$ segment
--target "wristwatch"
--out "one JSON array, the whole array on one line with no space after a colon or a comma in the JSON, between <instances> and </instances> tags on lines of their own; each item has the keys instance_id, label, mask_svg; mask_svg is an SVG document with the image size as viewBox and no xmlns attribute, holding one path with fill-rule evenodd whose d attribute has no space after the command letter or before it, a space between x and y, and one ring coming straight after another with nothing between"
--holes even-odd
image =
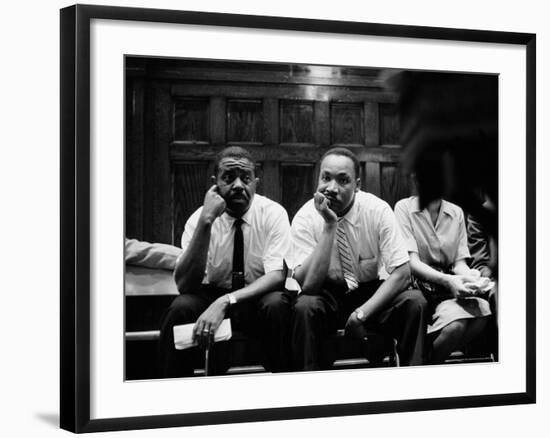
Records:
<instances>
[{"instance_id":1,"label":"wristwatch","mask_svg":"<svg viewBox=\"0 0 550 438\"><path fill-rule=\"evenodd\" d=\"M237 301L234 295L235 294L229 293L227 295L229 306L231 307L236 304Z\"/></svg>"},{"instance_id":2,"label":"wristwatch","mask_svg":"<svg viewBox=\"0 0 550 438\"><path fill-rule=\"evenodd\" d=\"M355 313L356 318L361 322L365 322L366 318L364 312L359 308L357 309L356 309L354 313Z\"/></svg>"}]
</instances>

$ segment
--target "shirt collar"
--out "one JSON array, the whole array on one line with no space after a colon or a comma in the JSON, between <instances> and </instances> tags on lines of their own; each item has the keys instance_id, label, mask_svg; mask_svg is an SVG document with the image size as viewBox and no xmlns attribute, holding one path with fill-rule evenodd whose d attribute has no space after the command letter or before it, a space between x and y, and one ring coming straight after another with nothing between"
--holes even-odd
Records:
<instances>
[{"instance_id":1,"label":"shirt collar","mask_svg":"<svg viewBox=\"0 0 550 438\"><path fill-rule=\"evenodd\" d=\"M411 211L414 213L419 213L423 210L420 209L419 202L419 198L416 196L412 199L411 204Z\"/></svg>"},{"instance_id":2,"label":"shirt collar","mask_svg":"<svg viewBox=\"0 0 550 438\"><path fill-rule=\"evenodd\" d=\"M360 217L357 197L358 191L355 195L352 207L350 209L346 214L346 215L340 218L338 219L347 221L350 225L354 226L358 225L359 219Z\"/></svg>"},{"instance_id":3,"label":"shirt collar","mask_svg":"<svg viewBox=\"0 0 550 438\"><path fill-rule=\"evenodd\" d=\"M256 194L255 194L249 209L247 211L241 218L245 224L251 225L253 210L255 208L256 200ZM230 215L225 211L220 218L223 222L226 227L231 228L236 220L237 219Z\"/></svg>"},{"instance_id":4,"label":"shirt collar","mask_svg":"<svg viewBox=\"0 0 550 438\"><path fill-rule=\"evenodd\" d=\"M442 200L442 202L441 209L443 213L451 217L455 216L454 215L454 211L451 206L450 203L444 200Z\"/></svg>"},{"instance_id":5,"label":"shirt collar","mask_svg":"<svg viewBox=\"0 0 550 438\"><path fill-rule=\"evenodd\" d=\"M443 213L449 216L453 217L453 210L449 202L442 199L441 206L440 208ZM412 201L412 205L411 210L414 213L420 213L427 209L421 210L419 206L419 201L418 197L414 197Z\"/></svg>"}]
</instances>

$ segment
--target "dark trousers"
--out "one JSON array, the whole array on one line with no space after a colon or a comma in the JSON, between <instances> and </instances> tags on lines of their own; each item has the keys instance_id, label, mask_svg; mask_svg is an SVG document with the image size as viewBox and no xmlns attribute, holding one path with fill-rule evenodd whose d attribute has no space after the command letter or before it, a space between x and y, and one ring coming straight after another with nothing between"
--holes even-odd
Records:
<instances>
[{"instance_id":1,"label":"dark trousers","mask_svg":"<svg viewBox=\"0 0 550 438\"><path fill-rule=\"evenodd\" d=\"M326 283L317 295L299 294L296 299L291 324L291 344L292 368L296 370L316 370L329 368L335 360L334 353L330 340L339 328L343 328L350 314L372 296L382 282L374 281L360 284L358 289L346 294L345 289L339 286ZM385 309L381 311L366 323L367 328L393 337L397 340L397 349L402 365L421 365L424 361L424 347L428 314L427 303L421 291L409 289L398 294Z\"/></svg>"},{"instance_id":2,"label":"dark trousers","mask_svg":"<svg viewBox=\"0 0 550 438\"><path fill-rule=\"evenodd\" d=\"M232 329L241 331L251 337L260 341L262 352L261 362L266 370L274 372L288 370L288 346L290 311L290 299L285 292L270 292L255 300L236 304L230 311ZM202 286L196 293L180 295L174 299L162 318L159 345L160 372L163 377L180 377L193 375L193 360L197 353L198 347L181 350L176 350L174 346L173 326L183 324L194 323L213 301L229 291L217 288ZM223 374L230 366L228 342L218 342L211 348L210 359L213 364L212 370L213 374Z\"/></svg>"}]
</instances>

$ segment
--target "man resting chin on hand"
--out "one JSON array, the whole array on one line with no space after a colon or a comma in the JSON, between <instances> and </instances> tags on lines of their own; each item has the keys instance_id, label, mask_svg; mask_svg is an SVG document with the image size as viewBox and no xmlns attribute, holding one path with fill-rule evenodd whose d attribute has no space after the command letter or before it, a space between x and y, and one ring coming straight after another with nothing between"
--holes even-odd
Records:
<instances>
[{"instance_id":1,"label":"man resting chin on hand","mask_svg":"<svg viewBox=\"0 0 550 438\"><path fill-rule=\"evenodd\" d=\"M173 326L194 322L193 336L201 349L210 346L216 331L224 318L231 317L232 326L260 340L263 351L262 365L269 371L282 371L288 368L288 332L290 313L290 301L283 289L284 276L283 259L289 248L289 217L282 206L255 193L258 180L255 176L255 162L247 151L239 147L229 147L220 152L216 159L212 186L205 195L204 204L187 221L182 238L183 251L176 261L174 276L180 294L172 303L162 319L160 347L161 370L164 377L193 376L192 350L176 350L174 346ZM230 366L221 342L215 349L215 373L223 372Z\"/></svg>"},{"instance_id":2,"label":"man resting chin on hand","mask_svg":"<svg viewBox=\"0 0 550 438\"><path fill-rule=\"evenodd\" d=\"M396 338L398 344L397 348L402 365L422 365L426 324L427 303L420 291L408 289L410 276L409 257L401 237L393 212L388 204L370 193L360 191L359 162L354 154L343 148L336 148L328 151L321 160L317 193L295 215L291 228L291 251L295 279L301 284L302 292L296 299L291 325L292 365L295 370L316 370L329 368L335 359L333 350L324 348L337 329L345 325L346 335L363 339L370 328ZM383 266L390 275L384 282L378 278L379 266Z\"/></svg>"}]
</instances>

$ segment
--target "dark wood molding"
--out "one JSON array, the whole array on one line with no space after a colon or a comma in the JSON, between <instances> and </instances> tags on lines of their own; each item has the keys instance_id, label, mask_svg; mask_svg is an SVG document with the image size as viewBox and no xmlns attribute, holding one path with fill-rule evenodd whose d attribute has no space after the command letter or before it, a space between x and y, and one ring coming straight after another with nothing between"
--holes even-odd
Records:
<instances>
[{"instance_id":1,"label":"dark wood molding","mask_svg":"<svg viewBox=\"0 0 550 438\"><path fill-rule=\"evenodd\" d=\"M294 85L288 84L278 85L262 83L215 83L211 84L200 81L181 83L173 85L170 92L174 96L187 97L191 96L195 97L216 95L228 98L269 98L305 100L347 102L368 101L388 103L396 103L396 94L388 91L377 91L366 88L357 88L309 85Z\"/></svg>"},{"instance_id":2,"label":"dark wood molding","mask_svg":"<svg viewBox=\"0 0 550 438\"><path fill-rule=\"evenodd\" d=\"M252 154L256 161L266 161L303 162L314 162L319 160L322 155L334 146L322 147L314 145L279 145L275 148L270 145L247 145L244 146ZM222 147L210 146L203 146L184 144L177 142L172 142L170 149L170 157L172 161L203 160L213 160ZM365 162L376 162L395 163L399 162L402 153L401 149L387 148L367 148L364 146L346 145L346 147L354 152L360 161Z\"/></svg>"}]
</instances>

